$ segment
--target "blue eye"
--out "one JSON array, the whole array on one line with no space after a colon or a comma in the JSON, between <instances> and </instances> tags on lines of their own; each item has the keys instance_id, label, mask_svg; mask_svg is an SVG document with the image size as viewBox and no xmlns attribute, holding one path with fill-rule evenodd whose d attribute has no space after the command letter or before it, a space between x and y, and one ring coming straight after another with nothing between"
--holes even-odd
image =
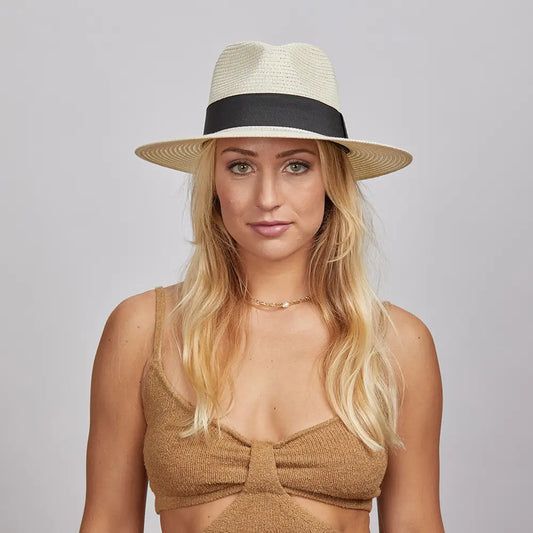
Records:
<instances>
[{"instance_id":1,"label":"blue eye","mask_svg":"<svg viewBox=\"0 0 533 533\"><path fill-rule=\"evenodd\" d=\"M251 168L249 164L245 162L236 162L228 166L229 169L236 174L246 174L250 171L250 167Z\"/></svg>"},{"instance_id":2,"label":"blue eye","mask_svg":"<svg viewBox=\"0 0 533 533\"><path fill-rule=\"evenodd\" d=\"M303 162L297 161L293 161L295 162L290 162L286 167L290 173L299 174L300 174L306 171L309 167L309 165Z\"/></svg>"}]
</instances>

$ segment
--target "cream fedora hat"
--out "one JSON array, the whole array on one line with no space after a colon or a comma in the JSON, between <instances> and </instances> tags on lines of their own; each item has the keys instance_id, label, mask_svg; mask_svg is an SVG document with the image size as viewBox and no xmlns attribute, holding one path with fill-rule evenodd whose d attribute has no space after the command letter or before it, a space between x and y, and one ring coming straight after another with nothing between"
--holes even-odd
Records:
<instances>
[{"instance_id":1,"label":"cream fedora hat","mask_svg":"<svg viewBox=\"0 0 533 533\"><path fill-rule=\"evenodd\" d=\"M337 143L343 147L354 170L355 176L359 180L380 176L403 168L413 160L408 152L391 146L360 140L349 139L340 109L336 79L332 64L322 50L309 44L295 43L277 46L259 42L239 42L227 46L222 52L215 66L206 114L203 135L193 138L156 142L138 147L134 152L140 157L150 162L189 173L194 173L203 142L209 139L244 137L274 137L325 140Z\"/></svg>"}]
</instances>

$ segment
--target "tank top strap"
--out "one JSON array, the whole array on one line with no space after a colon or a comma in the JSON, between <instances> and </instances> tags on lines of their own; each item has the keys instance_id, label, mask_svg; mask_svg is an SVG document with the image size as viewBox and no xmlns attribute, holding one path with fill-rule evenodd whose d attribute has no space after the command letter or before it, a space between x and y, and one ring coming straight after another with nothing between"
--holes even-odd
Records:
<instances>
[{"instance_id":1,"label":"tank top strap","mask_svg":"<svg viewBox=\"0 0 533 533\"><path fill-rule=\"evenodd\" d=\"M156 360L161 360L161 349L162 337L163 323L165 312L165 294L164 289L161 285L155 288L156 296L156 308L155 327L154 336L153 351L152 358Z\"/></svg>"}]
</instances>

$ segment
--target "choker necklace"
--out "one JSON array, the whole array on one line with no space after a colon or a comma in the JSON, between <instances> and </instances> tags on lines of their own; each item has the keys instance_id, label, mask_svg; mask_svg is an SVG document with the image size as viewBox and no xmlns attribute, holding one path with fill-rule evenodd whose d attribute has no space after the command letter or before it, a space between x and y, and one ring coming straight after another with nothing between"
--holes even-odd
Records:
<instances>
[{"instance_id":1,"label":"choker necklace","mask_svg":"<svg viewBox=\"0 0 533 533\"><path fill-rule=\"evenodd\" d=\"M312 296L306 296L295 300L276 303L272 303L261 301L255 298L250 298L250 301L258 305L266 307L284 308L288 308L289 306L304 302L305 301L310 301Z\"/></svg>"}]
</instances>

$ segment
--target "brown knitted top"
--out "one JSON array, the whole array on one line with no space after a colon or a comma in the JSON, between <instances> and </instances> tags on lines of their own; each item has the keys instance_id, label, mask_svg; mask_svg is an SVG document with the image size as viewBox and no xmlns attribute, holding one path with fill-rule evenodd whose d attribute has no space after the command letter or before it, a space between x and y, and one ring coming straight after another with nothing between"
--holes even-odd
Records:
<instances>
[{"instance_id":1,"label":"brown knitted top","mask_svg":"<svg viewBox=\"0 0 533 533\"><path fill-rule=\"evenodd\" d=\"M174 389L165 374L161 359L161 334L165 303L163 287L156 287L156 323L153 354L147 364L142 381L142 400L147 425L144 444L144 460L150 486L155 496L155 512L208 502L235 493L240 495L206 528L205 533L241 531L278 531L332 533L336 531L292 501L290 493L346 508L371 511L373 498L378 496L387 465L387 451L372 451L344 425L340 418L336 416L298 432L279 442L249 440L230 427L220 424L222 434L219 439L216 421L211 422L208 440L201 434L180 438L177 434L179 422L189 418L194 412L194 407Z\"/></svg>"}]
</instances>

